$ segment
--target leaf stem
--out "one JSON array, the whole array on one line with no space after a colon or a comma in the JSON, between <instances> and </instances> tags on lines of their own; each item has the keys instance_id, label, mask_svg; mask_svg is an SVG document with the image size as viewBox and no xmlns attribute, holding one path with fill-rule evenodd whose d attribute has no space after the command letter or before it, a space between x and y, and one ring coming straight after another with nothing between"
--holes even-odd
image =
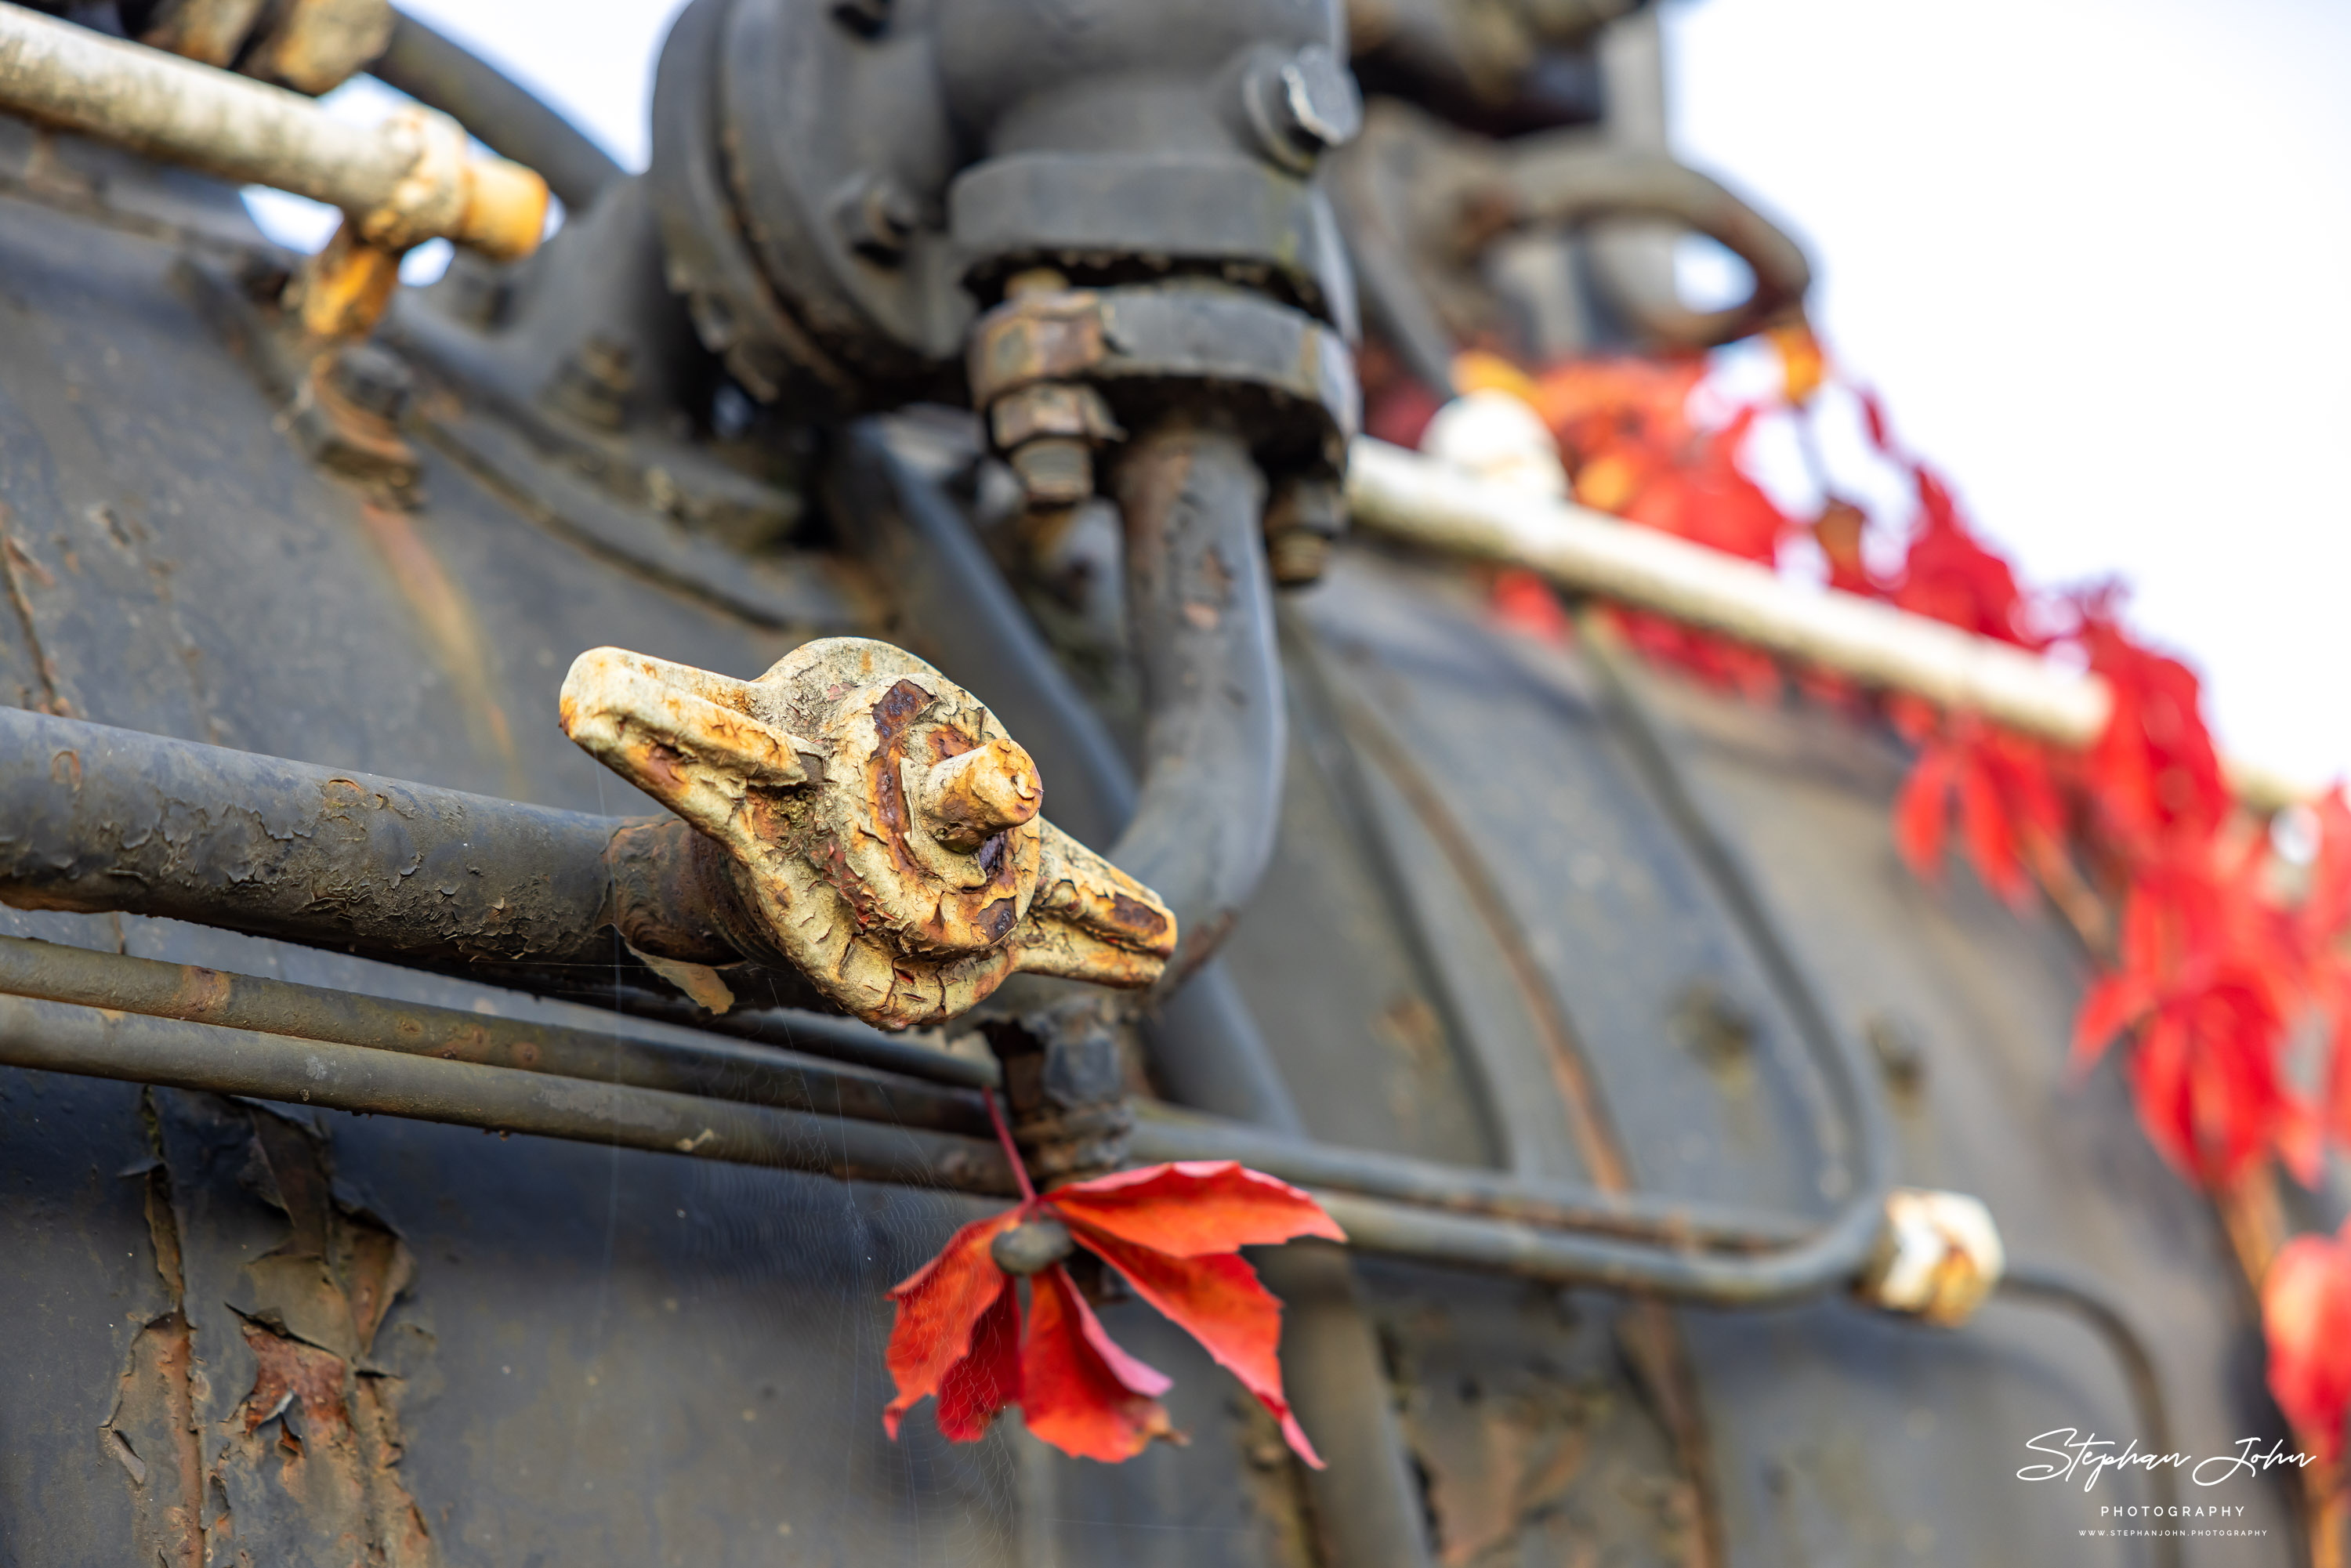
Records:
<instances>
[{"instance_id":1,"label":"leaf stem","mask_svg":"<svg viewBox=\"0 0 2351 1568\"><path fill-rule=\"evenodd\" d=\"M1010 1132L993 1090L982 1088L982 1092L995 1132L1016 1177L1024 1204L1036 1202L1037 1194Z\"/></svg>"}]
</instances>

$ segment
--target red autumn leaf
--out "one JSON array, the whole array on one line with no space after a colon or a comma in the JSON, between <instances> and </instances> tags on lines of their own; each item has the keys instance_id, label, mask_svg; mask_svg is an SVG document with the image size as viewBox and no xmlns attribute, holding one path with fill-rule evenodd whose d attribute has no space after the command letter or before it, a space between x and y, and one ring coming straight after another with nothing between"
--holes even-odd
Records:
<instances>
[{"instance_id":1,"label":"red autumn leaf","mask_svg":"<svg viewBox=\"0 0 2351 1568\"><path fill-rule=\"evenodd\" d=\"M1954 497L1938 476L1922 465L1912 469L1918 491L1919 519L1889 597L1899 608L1944 622L1977 634L2023 646L2039 647L2045 640L2029 635L2018 622L2025 603L2009 563L1981 544L1960 517Z\"/></svg>"},{"instance_id":2,"label":"red autumn leaf","mask_svg":"<svg viewBox=\"0 0 2351 1568\"><path fill-rule=\"evenodd\" d=\"M937 1256L888 1293L899 1309L886 1358L899 1394L884 1412L884 1427L893 1439L904 1411L924 1397L939 1392L943 1380L972 1352L974 1330L1008 1288L1008 1280L994 1262L988 1249L995 1237L1019 1222L1018 1209L974 1222L958 1229Z\"/></svg>"},{"instance_id":3,"label":"red autumn leaf","mask_svg":"<svg viewBox=\"0 0 2351 1568\"><path fill-rule=\"evenodd\" d=\"M1231 1252L1239 1246L1276 1244L1304 1236L1343 1241L1344 1234L1311 1197L1288 1184L1228 1161L1186 1161L1122 1172L1061 1186L1046 1195L1045 1200L1068 1224L1177 1258Z\"/></svg>"},{"instance_id":4,"label":"red autumn leaf","mask_svg":"<svg viewBox=\"0 0 2351 1568\"><path fill-rule=\"evenodd\" d=\"M1022 1409L1030 1434L1074 1456L1117 1463L1140 1452L1155 1438L1173 1437L1173 1427L1155 1396L1170 1386L1170 1379L1122 1351L1109 1337L1063 1268L1057 1265L1032 1278L1029 1322L1022 1343Z\"/></svg>"},{"instance_id":5,"label":"red autumn leaf","mask_svg":"<svg viewBox=\"0 0 2351 1568\"><path fill-rule=\"evenodd\" d=\"M1874 597L1877 590L1864 556L1863 541L1867 529L1867 515L1858 505L1834 496L1827 499L1821 514L1810 527L1813 537L1829 566L1828 586L1841 591Z\"/></svg>"},{"instance_id":6,"label":"red autumn leaf","mask_svg":"<svg viewBox=\"0 0 2351 1568\"><path fill-rule=\"evenodd\" d=\"M2262 1318L2269 1353L2268 1386L2302 1442L2308 1443L2322 1463L2333 1463L2343 1452L2346 1407L2351 1407L2351 1240L2340 1232L2333 1237L2302 1236L2290 1240L2279 1250L2262 1284Z\"/></svg>"},{"instance_id":7,"label":"red autumn leaf","mask_svg":"<svg viewBox=\"0 0 2351 1568\"><path fill-rule=\"evenodd\" d=\"M1865 434L1873 447L1881 454L1889 456L1896 455L1890 431L1890 424L1886 415L1881 400L1874 391L1861 388L1856 393L1863 415Z\"/></svg>"},{"instance_id":8,"label":"red autumn leaf","mask_svg":"<svg viewBox=\"0 0 2351 1568\"><path fill-rule=\"evenodd\" d=\"M1896 847L1916 875L1929 883L1940 883L1948 815L1948 800L1956 766L1950 747L1938 740L1928 743L1920 752L1896 798L1894 820Z\"/></svg>"},{"instance_id":9,"label":"red autumn leaf","mask_svg":"<svg viewBox=\"0 0 2351 1568\"><path fill-rule=\"evenodd\" d=\"M1007 1284L972 1330L967 1354L950 1364L937 1384L936 1424L943 1435L955 1441L976 1441L1005 1408L1022 1403L1025 1380L1016 1292Z\"/></svg>"},{"instance_id":10,"label":"red autumn leaf","mask_svg":"<svg viewBox=\"0 0 2351 1568\"><path fill-rule=\"evenodd\" d=\"M2088 756L2090 792L2116 842L2136 856L2158 855L2172 844L2208 841L2220 828L2231 802L2215 748L2201 716L2198 678L2182 664L2138 645L2096 605L2088 606L2081 638L2094 671L2104 677L2114 700L2106 727Z\"/></svg>"},{"instance_id":11,"label":"red autumn leaf","mask_svg":"<svg viewBox=\"0 0 2351 1568\"><path fill-rule=\"evenodd\" d=\"M1281 1303L1266 1290L1247 1260L1232 1253L1177 1257L1123 1242L1088 1228L1084 1243L1118 1270L1138 1295L1194 1336L1262 1403L1278 1422L1288 1443L1310 1466L1322 1469L1322 1461L1295 1419L1282 1391L1278 1358Z\"/></svg>"},{"instance_id":12,"label":"red autumn leaf","mask_svg":"<svg viewBox=\"0 0 2351 1568\"><path fill-rule=\"evenodd\" d=\"M1287 1406L1278 1360L1280 1308L1237 1249L1311 1236L1343 1241L1343 1232L1305 1193L1232 1162L1184 1162L1110 1175L1035 1194L1022 1172L1023 1200L1012 1209L961 1228L935 1259L889 1293L898 1306L886 1357L898 1392L884 1412L884 1427L894 1439L904 1413L925 1396L937 1396L939 1429L953 1441L976 1441L1002 1409L1018 1404L1033 1436L1071 1454L1115 1463L1175 1433L1156 1398L1169 1381L1115 1345L1059 1263L1031 1277L1025 1329L1015 1281L994 1260L995 1238L1029 1219L1058 1219L1076 1244L1090 1249L1231 1370L1276 1417L1292 1448L1311 1466L1322 1463Z\"/></svg>"},{"instance_id":13,"label":"red autumn leaf","mask_svg":"<svg viewBox=\"0 0 2351 1568\"><path fill-rule=\"evenodd\" d=\"M2137 1030L2126 1068L2144 1128L2165 1156L2191 1176L2215 1186L2232 1180L2262 1154L2276 1152L2306 1175L2315 1157L2311 1111L2287 1083L2280 1058L2300 978L2283 924L2257 895L2259 860L2221 866L2208 848L2143 869L2126 904L2117 972L2092 988L2076 1020L2076 1061L2086 1065L2126 1029Z\"/></svg>"}]
</instances>

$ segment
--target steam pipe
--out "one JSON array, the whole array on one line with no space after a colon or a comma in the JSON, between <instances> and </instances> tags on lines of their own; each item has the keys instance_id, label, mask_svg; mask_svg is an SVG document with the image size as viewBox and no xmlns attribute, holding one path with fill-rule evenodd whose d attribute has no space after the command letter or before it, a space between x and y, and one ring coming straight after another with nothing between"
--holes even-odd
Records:
<instances>
[{"instance_id":1,"label":"steam pipe","mask_svg":"<svg viewBox=\"0 0 2351 1568\"><path fill-rule=\"evenodd\" d=\"M1139 435L1122 453L1113 480L1125 524L1129 624L1143 672L1146 714L1143 791L1111 855L1169 903L1186 936L1158 988L1166 1000L1146 1031L1162 1083L1195 1106L1239 1115L1296 1138L1304 1125L1250 1013L1223 966L1206 964L1255 890L1272 854L1289 737L1262 528L1265 481L1235 433L1174 419ZM1426 1568L1433 1562L1416 1482L1390 1396L1383 1360L1345 1253L1322 1243L1297 1243L1269 1253L1259 1265L1267 1284L1285 1303L1281 1353L1291 1398L1331 1465L1308 1476L1309 1496L1330 1562L1353 1568Z\"/></svg>"},{"instance_id":2,"label":"steam pipe","mask_svg":"<svg viewBox=\"0 0 2351 1568\"><path fill-rule=\"evenodd\" d=\"M1138 436L1121 454L1113 482L1125 523L1128 612L1147 703L1142 792L1110 858L1162 896L1175 913L1184 937L1160 984L1162 995L1174 991L1221 942L1253 893L1272 854L1287 744L1286 715L1262 532L1266 484L1238 434L1176 418Z\"/></svg>"},{"instance_id":3,"label":"steam pipe","mask_svg":"<svg viewBox=\"0 0 2351 1568\"><path fill-rule=\"evenodd\" d=\"M731 887L709 870L698 835L675 819L619 819L565 811L0 707L0 902L18 907L135 914L176 919L559 994L577 994L586 978L610 988L617 1006L660 1014L668 992L629 949L696 964L730 965L739 956L716 934ZM697 1022L886 1070L972 1085L995 1082L993 1065L900 1042L847 1019L757 1010ZM759 969L787 1001L813 994L795 971Z\"/></svg>"},{"instance_id":4,"label":"steam pipe","mask_svg":"<svg viewBox=\"0 0 2351 1568\"><path fill-rule=\"evenodd\" d=\"M376 127L353 126L297 93L38 15L18 5L0 4L0 109L236 183L261 183L339 207L352 218L367 241L396 251L440 236L505 261L535 250L544 224L548 187L538 174L517 163L470 155L462 129L446 117L419 110Z\"/></svg>"}]
</instances>

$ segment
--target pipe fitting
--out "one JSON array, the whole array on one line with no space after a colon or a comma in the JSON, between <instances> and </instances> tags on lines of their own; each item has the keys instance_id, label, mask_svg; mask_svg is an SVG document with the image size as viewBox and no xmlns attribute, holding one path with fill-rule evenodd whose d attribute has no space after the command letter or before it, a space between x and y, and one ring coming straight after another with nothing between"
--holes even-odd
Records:
<instances>
[{"instance_id":1,"label":"pipe fitting","mask_svg":"<svg viewBox=\"0 0 2351 1568\"><path fill-rule=\"evenodd\" d=\"M716 913L726 944L739 953L799 968L829 1000L868 1022L893 1029L946 1020L970 1009L1017 971L1138 989L1157 980L1176 944L1176 921L1154 893L1037 815L1043 791L1034 764L977 699L915 657L881 642L839 637L807 643L750 683L607 647L581 654L563 684L560 716L568 736L699 831L714 880L733 890Z\"/></svg>"},{"instance_id":2,"label":"pipe fitting","mask_svg":"<svg viewBox=\"0 0 2351 1568\"><path fill-rule=\"evenodd\" d=\"M1855 1291L1860 1299L1883 1310L1915 1316L1938 1326L1950 1327L1964 1323L1999 1284L2005 1266L2005 1253L1998 1228L1987 1207L1978 1198L1956 1192L1897 1187L1886 1196L1885 1226L1875 1252Z\"/></svg>"}]
</instances>

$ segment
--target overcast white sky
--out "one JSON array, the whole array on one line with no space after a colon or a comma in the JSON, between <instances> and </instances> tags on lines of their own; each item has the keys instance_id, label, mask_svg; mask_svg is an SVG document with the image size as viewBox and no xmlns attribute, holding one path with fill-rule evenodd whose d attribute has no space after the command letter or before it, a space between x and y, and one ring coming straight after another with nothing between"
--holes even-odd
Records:
<instances>
[{"instance_id":1,"label":"overcast white sky","mask_svg":"<svg viewBox=\"0 0 2351 1568\"><path fill-rule=\"evenodd\" d=\"M1981 527L2047 583L2120 573L2137 586L2137 622L2205 670L2224 746L2314 780L2351 770L2351 703L2327 695L2351 665L2351 496L2345 487L2351 383L2351 0L1673 0L1667 13L1677 142L1683 157L1735 184L1807 243L1816 267L1815 317L1849 368L1879 387L1907 442L1947 472ZM632 167L643 165L652 67L674 0L402 0L547 94Z\"/></svg>"}]
</instances>

